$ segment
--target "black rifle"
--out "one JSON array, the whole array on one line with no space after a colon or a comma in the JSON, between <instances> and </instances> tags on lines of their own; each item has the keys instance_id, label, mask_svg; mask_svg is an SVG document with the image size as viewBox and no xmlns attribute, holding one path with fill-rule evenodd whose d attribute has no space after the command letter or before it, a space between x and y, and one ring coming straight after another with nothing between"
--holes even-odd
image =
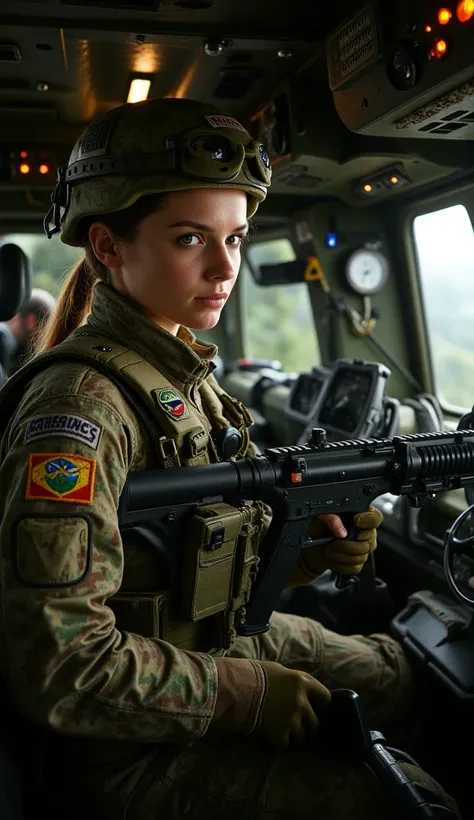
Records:
<instances>
[{"instance_id":1,"label":"black rifle","mask_svg":"<svg viewBox=\"0 0 474 820\"><path fill-rule=\"evenodd\" d=\"M261 500L270 506L273 514L272 521L259 549L260 563L245 611L245 621L238 626L237 633L248 637L268 631L270 617L277 605L301 550L308 544L308 529L311 518L323 513L350 514L366 510L374 499L384 493L407 496L412 507L424 505L439 492L474 485L474 430L418 434L382 440L358 440L327 443L325 430L315 429L308 444L267 449L264 454L242 460L201 466L160 469L132 472L125 485L119 504L119 524L122 534L132 531L146 540L158 538L166 547L167 559L176 566L179 561L179 547L186 526L198 506L223 501L237 506L247 500Z\"/></svg>"}]
</instances>

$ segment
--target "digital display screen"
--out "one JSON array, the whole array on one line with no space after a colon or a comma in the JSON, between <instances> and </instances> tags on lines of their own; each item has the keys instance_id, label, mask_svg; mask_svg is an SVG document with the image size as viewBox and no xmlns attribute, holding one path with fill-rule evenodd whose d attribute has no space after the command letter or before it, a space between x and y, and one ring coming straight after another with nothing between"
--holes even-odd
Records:
<instances>
[{"instance_id":1,"label":"digital display screen","mask_svg":"<svg viewBox=\"0 0 474 820\"><path fill-rule=\"evenodd\" d=\"M372 385L372 376L368 373L358 373L352 370L341 369L336 375L331 386L330 391L327 395L318 422L322 427L328 425L350 435L351 435L359 428L362 416Z\"/></svg>"},{"instance_id":2,"label":"digital display screen","mask_svg":"<svg viewBox=\"0 0 474 820\"><path fill-rule=\"evenodd\" d=\"M317 397L320 392L324 380L309 374L301 374L298 378L290 405L291 409L299 413L304 416L308 416L314 405Z\"/></svg>"}]
</instances>

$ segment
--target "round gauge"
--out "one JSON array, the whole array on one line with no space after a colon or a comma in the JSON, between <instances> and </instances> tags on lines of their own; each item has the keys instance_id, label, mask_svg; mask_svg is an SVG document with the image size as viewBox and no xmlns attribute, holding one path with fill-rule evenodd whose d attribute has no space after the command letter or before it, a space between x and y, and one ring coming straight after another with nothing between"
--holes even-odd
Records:
<instances>
[{"instance_id":1,"label":"round gauge","mask_svg":"<svg viewBox=\"0 0 474 820\"><path fill-rule=\"evenodd\" d=\"M389 271L389 264L387 259L381 252L368 248L362 248L353 252L348 259L346 263L345 274L350 287L358 294L369 295L377 292L382 289L388 279Z\"/></svg>"}]
</instances>

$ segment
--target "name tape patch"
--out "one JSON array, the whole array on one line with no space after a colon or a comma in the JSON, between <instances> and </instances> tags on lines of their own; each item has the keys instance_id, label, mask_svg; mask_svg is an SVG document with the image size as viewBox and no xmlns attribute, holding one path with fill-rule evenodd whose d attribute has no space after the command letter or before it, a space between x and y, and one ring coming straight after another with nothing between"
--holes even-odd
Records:
<instances>
[{"instance_id":1,"label":"name tape patch","mask_svg":"<svg viewBox=\"0 0 474 820\"><path fill-rule=\"evenodd\" d=\"M102 427L89 421L83 417L67 414L64 415L49 415L34 418L28 423L25 436L25 443L52 436L64 436L74 439L83 443L97 451L102 431Z\"/></svg>"},{"instance_id":2,"label":"name tape patch","mask_svg":"<svg viewBox=\"0 0 474 820\"><path fill-rule=\"evenodd\" d=\"M52 500L71 503L91 505L93 503L96 467L95 459L64 453L37 453L29 455L29 464L26 494L26 498L30 500Z\"/></svg>"},{"instance_id":3,"label":"name tape patch","mask_svg":"<svg viewBox=\"0 0 474 820\"><path fill-rule=\"evenodd\" d=\"M205 116L206 121L214 128L231 128L242 131L248 135L247 131L241 123L232 117L220 115L211 115L209 116Z\"/></svg>"}]
</instances>

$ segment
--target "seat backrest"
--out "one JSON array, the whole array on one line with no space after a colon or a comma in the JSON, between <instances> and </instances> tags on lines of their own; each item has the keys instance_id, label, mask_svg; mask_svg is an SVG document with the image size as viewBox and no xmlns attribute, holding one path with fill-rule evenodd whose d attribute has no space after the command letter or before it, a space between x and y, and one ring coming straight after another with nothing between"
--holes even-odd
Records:
<instances>
[{"instance_id":1,"label":"seat backrest","mask_svg":"<svg viewBox=\"0 0 474 820\"><path fill-rule=\"evenodd\" d=\"M13 751L8 740L4 736L0 736L0 816L1 820L24 820L21 778Z\"/></svg>"},{"instance_id":2,"label":"seat backrest","mask_svg":"<svg viewBox=\"0 0 474 820\"><path fill-rule=\"evenodd\" d=\"M23 303L28 300L31 294L31 269L29 261L26 255L20 247L12 243L6 243L0 247L0 321L8 321L17 313Z\"/></svg>"}]
</instances>

